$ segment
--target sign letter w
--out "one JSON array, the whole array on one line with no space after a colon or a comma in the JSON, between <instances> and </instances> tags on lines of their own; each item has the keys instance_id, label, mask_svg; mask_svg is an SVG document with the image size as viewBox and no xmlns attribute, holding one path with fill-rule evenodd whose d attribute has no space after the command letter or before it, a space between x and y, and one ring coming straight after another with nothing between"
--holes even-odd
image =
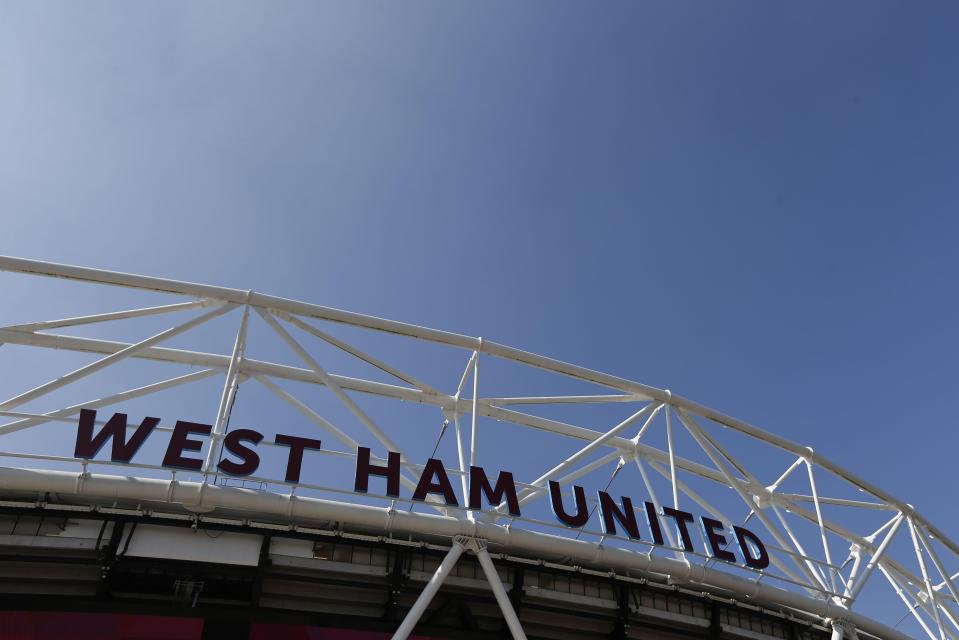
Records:
<instances>
[{"instance_id":1,"label":"sign letter w","mask_svg":"<svg viewBox=\"0 0 959 640\"><path fill-rule=\"evenodd\" d=\"M99 432L94 435L96 416L96 410L82 409L80 415L75 448L75 457L90 459L96 456L105 443L110 440L112 444L112 451L111 460L117 462L129 462L133 456L159 422L159 418L145 417L130 439L127 441L127 415L123 413L116 413L110 418Z\"/></svg>"}]
</instances>

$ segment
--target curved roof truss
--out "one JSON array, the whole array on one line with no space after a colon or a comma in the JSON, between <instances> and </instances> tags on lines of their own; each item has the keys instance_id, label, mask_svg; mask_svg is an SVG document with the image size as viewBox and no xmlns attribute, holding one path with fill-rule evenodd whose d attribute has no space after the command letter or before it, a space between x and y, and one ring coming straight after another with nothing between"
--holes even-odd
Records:
<instances>
[{"instance_id":1,"label":"curved roof truss","mask_svg":"<svg viewBox=\"0 0 959 640\"><path fill-rule=\"evenodd\" d=\"M498 421L562 442L559 449L573 452L534 469L516 469L520 503L535 512L548 500L547 484L599 483L627 473L633 495L652 502L661 514L663 505L690 508L730 525L751 526L766 542L772 564L763 571L721 563L704 552L686 550L671 527L664 527L667 543L660 548L605 533L591 524L572 532L541 516L511 517L502 505L482 514L453 509L435 500L414 509L410 499L370 494L364 504L355 504L348 487L299 483L295 511L290 486L269 477L249 477L269 490L255 496L217 482L217 446L207 446L200 482L163 482L170 470L139 462L127 465L145 473L142 479L87 474L89 467L118 465L107 460L85 460L43 451L0 448L6 466L65 464L74 471L24 472L0 468L3 486L110 496L177 499L187 504L246 509L269 515L337 521L343 526L394 534L446 537L451 543L450 564L466 548L477 554L486 569L486 543L509 553L545 554L626 574L637 571L677 583L813 614L842 633L842 624L881 637L907 637L894 629L906 616L932 640L959 639L959 594L955 580L959 564L959 546L909 505L809 448L664 390L478 338L246 291L0 256L0 270L176 295L175 302L0 327L0 344L86 353L83 365L0 399L0 436L11 436L57 422L75 422L81 409L121 408L124 402L212 378L224 381L215 416L210 416L214 445L223 441L240 384L256 384L325 433L325 442L336 443L325 454L350 459L362 445L381 455L391 450L404 454L402 482L408 495L423 468L422 460L406 454L411 430L386 422L365 406L372 398L427 407L455 443L456 461L447 471L466 494L469 466L481 460L493 466L501 443L484 440L484 420ZM409 373L407 364L383 360L356 339L363 333L392 334L447 348L460 355L462 370L441 381ZM179 365L176 375L63 406L34 410L62 389L131 359ZM596 391L570 393L568 384L557 382L555 395L492 395L488 366L497 361L551 374ZM78 335L79 328L175 314L178 321L137 341ZM230 353L170 347L170 341L226 316L233 318ZM254 321L288 349L288 358L257 359L246 356ZM346 375L334 372L315 354L317 344L360 362L378 375ZM615 408L621 417L600 427L584 425L581 416L591 407ZM326 388L341 404L337 419L312 403L314 388ZM900 602L899 610L861 604L865 593L883 604L888 597ZM765 478L776 456L784 462L775 476ZM351 338L335 336L337 325L351 327ZM498 601L503 587L488 575ZM519 633L504 607L514 635Z\"/></svg>"}]
</instances>

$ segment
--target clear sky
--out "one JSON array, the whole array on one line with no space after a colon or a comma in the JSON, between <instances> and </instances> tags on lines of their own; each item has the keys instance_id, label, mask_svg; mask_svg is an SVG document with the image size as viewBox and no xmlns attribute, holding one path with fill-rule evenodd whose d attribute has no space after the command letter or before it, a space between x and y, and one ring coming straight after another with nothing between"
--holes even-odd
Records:
<instances>
[{"instance_id":1,"label":"clear sky","mask_svg":"<svg viewBox=\"0 0 959 640\"><path fill-rule=\"evenodd\" d=\"M959 304L956 293L959 184L959 9L955 3L852 2L400 3L6 3L0 11L0 253L252 289L484 337L675 391L814 448L917 506L934 522L959 537L959 516L954 508ZM6 275L7 306L41 304Z\"/></svg>"}]
</instances>

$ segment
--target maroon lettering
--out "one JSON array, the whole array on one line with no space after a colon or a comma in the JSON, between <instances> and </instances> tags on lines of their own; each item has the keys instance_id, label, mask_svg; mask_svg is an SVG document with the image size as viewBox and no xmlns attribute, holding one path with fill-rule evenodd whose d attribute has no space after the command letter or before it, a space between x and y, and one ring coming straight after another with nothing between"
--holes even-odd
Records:
<instances>
[{"instance_id":1,"label":"maroon lettering","mask_svg":"<svg viewBox=\"0 0 959 640\"><path fill-rule=\"evenodd\" d=\"M277 434L275 437L276 444L290 447L285 475L285 481L291 483L298 483L300 479L303 456L305 449L321 449L321 440L281 434Z\"/></svg>"},{"instance_id":2,"label":"maroon lettering","mask_svg":"<svg viewBox=\"0 0 959 640\"><path fill-rule=\"evenodd\" d=\"M769 566L770 560L767 552L762 542L755 534L748 530L738 526L733 527L742 555L743 553L745 563L750 567L761 570ZM753 547L759 555L755 557L752 553Z\"/></svg>"},{"instance_id":3,"label":"maroon lettering","mask_svg":"<svg viewBox=\"0 0 959 640\"><path fill-rule=\"evenodd\" d=\"M654 504L648 501L644 503L647 519L653 538L653 542L658 545L662 545L665 543L659 519Z\"/></svg>"},{"instance_id":4,"label":"maroon lettering","mask_svg":"<svg viewBox=\"0 0 959 640\"><path fill-rule=\"evenodd\" d=\"M566 512L563 504L563 500L561 488L558 482L553 481L549 481L550 500L552 509L556 518L568 526L573 527L580 527L586 524L589 519L589 513L587 507L585 495L583 488L577 485L573 485L573 490L576 508L576 515L571 515Z\"/></svg>"},{"instance_id":5,"label":"maroon lettering","mask_svg":"<svg viewBox=\"0 0 959 640\"><path fill-rule=\"evenodd\" d=\"M640 539L640 533L635 513L631 499L627 497L622 497L622 508L621 510L612 497L604 491L599 491L598 493L602 524L604 533L615 536L617 532L616 524L617 520L623 527L628 537L632 539Z\"/></svg>"},{"instance_id":6,"label":"maroon lettering","mask_svg":"<svg viewBox=\"0 0 959 640\"><path fill-rule=\"evenodd\" d=\"M721 532L724 528L723 522L713 519L702 515L701 519L704 534L713 556L728 562L736 562L736 558L733 553L724 549L727 542L726 538Z\"/></svg>"},{"instance_id":7,"label":"maroon lettering","mask_svg":"<svg viewBox=\"0 0 959 640\"><path fill-rule=\"evenodd\" d=\"M145 417L128 442L127 437L127 413L115 413L98 433L93 434L97 414L95 410L81 409L78 429L75 446L75 457L90 459L95 457L108 439L112 443L111 460L115 462L129 462L133 456L159 422L159 418Z\"/></svg>"},{"instance_id":8,"label":"maroon lettering","mask_svg":"<svg viewBox=\"0 0 959 640\"><path fill-rule=\"evenodd\" d=\"M263 439L263 435L255 430L247 429L236 429L227 434L224 440L224 448L230 453L240 458L242 462L236 462L228 459L224 459L217 463L217 467L226 473L239 476L250 475L258 468L260 461L258 454L250 448L243 445L244 441L252 442L255 447Z\"/></svg>"},{"instance_id":9,"label":"maroon lettering","mask_svg":"<svg viewBox=\"0 0 959 640\"><path fill-rule=\"evenodd\" d=\"M146 417L127 438L128 418L126 413L114 413L101 429L96 430L96 410L81 408L74 452L75 458L92 459L109 443L112 461L128 463L160 422L158 418ZM520 517L520 503L513 474L507 471L499 471L494 487L483 467L470 466L466 500L468 510L482 510L485 505L506 506L511 517ZM203 469L203 460L185 455L203 450L204 441L194 436L211 436L211 425L180 420L175 423L162 462L162 466L195 471ZM235 429L224 436L223 445L226 456L216 464L218 470L230 475L243 476L253 474L262 462L256 450L265 435L253 429ZM400 453L389 451L385 462L373 459L370 448L357 447L354 491L368 494L371 475L386 478L386 496L399 498L402 461ZM598 511L603 531L608 535L618 535L621 530L630 539L641 540L637 515L631 498L623 496L618 503L607 491L598 491ZM685 551L694 552L688 524L694 522L693 513L663 506L660 513L653 503L646 501L643 505L653 543L660 546L666 543L663 526L674 526L662 521L662 517L672 518ZM459 507L458 499L441 460L430 458L423 467L412 497L413 501L425 501L430 494L441 495L447 506ZM548 484L550 505L557 520L566 526L577 528L587 525L591 515L583 487L572 484L573 510L567 511L561 485L552 479ZM287 483L300 483L304 455L307 450L320 450L322 442L318 439L276 434L275 443L289 448L285 477ZM721 521L701 515L700 520L707 551L712 557L729 562L738 562L728 532ZM770 563L768 551L758 536L743 527L733 526L732 531L746 566L759 570L766 569Z\"/></svg>"},{"instance_id":10,"label":"maroon lettering","mask_svg":"<svg viewBox=\"0 0 959 640\"><path fill-rule=\"evenodd\" d=\"M458 506L458 502L445 469L441 461L430 457L425 464L419 481L412 496L412 500L424 501L429 493L442 494L448 506Z\"/></svg>"},{"instance_id":11,"label":"maroon lettering","mask_svg":"<svg viewBox=\"0 0 959 640\"><path fill-rule=\"evenodd\" d=\"M354 490L359 492L368 493L369 477L373 475L387 477L387 495L391 497L399 497L400 477L400 454L396 452L388 452L388 466L375 465L370 463L371 453L369 448L359 447L357 451L357 458Z\"/></svg>"},{"instance_id":12,"label":"maroon lettering","mask_svg":"<svg viewBox=\"0 0 959 640\"><path fill-rule=\"evenodd\" d=\"M517 517L521 515L515 487L515 483L511 472L502 471L498 476L495 488L491 488L487 475L482 467L470 466L470 473L468 509L482 509L482 496L485 495L490 504L500 504L503 500L505 493L506 503L510 514Z\"/></svg>"},{"instance_id":13,"label":"maroon lettering","mask_svg":"<svg viewBox=\"0 0 959 640\"><path fill-rule=\"evenodd\" d=\"M212 425L182 421L177 421L170 439L162 464L166 467L172 467L190 470L201 470L203 461L199 459L187 458L182 455L184 451L198 451L202 449L203 441L189 438L189 434L209 435L212 429Z\"/></svg>"},{"instance_id":14,"label":"maroon lettering","mask_svg":"<svg viewBox=\"0 0 959 640\"><path fill-rule=\"evenodd\" d=\"M663 511L664 515L671 517L675 520L677 528L680 534L684 550L688 552L694 550L691 538L686 524L695 520L691 513L668 507L663 507Z\"/></svg>"}]
</instances>

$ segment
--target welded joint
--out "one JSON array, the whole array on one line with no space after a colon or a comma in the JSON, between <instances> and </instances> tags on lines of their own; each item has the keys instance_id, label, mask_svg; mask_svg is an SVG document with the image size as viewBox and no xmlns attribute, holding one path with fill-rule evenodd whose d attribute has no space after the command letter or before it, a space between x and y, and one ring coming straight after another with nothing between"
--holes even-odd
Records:
<instances>
[{"instance_id":1,"label":"welded joint","mask_svg":"<svg viewBox=\"0 0 959 640\"><path fill-rule=\"evenodd\" d=\"M488 541L486 539L468 536L459 535L453 537L452 540L453 544L463 547L466 550L477 554L487 549L488 545Z\"/></svg>"},{"instance_id":2,"label":"welded joint","mask_svg":"<svg viewBox=\"0 0 959 640\"><path fill-rule=\"evenodd\" d=\"M197 497L197 502L193 505L189 505L197 510L202 509L203 502L204 500L204 496L207 485L206 480L205 482L199 484L199 487Z\"/></svg>"},{"instance_id":3,"label":"welded joint","mask_svg":"<svg viewBox=\"0 0 959 640\"><path fill-rule=\"evenodd\" d=\"M396 499L391 500L390 506L387 512L386 530L392 538L392 524L394 517L396 513Z\"/></svg>"},{"instance_id":4,"label":"welded joint","mask_svg":"<svg viewBox=\"0 0 959 640\"><path fill-rule=\"evenodd\" d=\"M703 584L706 580L706 568L703 566L691 564L683 553L683 558L685 562L684 572L671 574L667 575L666 584L672 587L691 584Z\"/></svg>"},{"instance_id":5,"label":"welded joint","mask_svg":"<svg viewBox=\"0 0 959 640\"><path fill-rule=\"evenodd\" d=\"M605 550L603 543L606 538L605 533L596 545L595 550L595 554L592 561L595 564L599 564L603 554Z\"/></svg>"},{"instance_id":6,"label":"welded joint","mask_svg":"<svg viewBox=\"0 0 959 640\"><path fill-rule=\"evenodd\" d=\"M834 619L831 623L831 640L842 640L847 637L846 630L847 632L847 627L846 622L840 619Z\"/></svg>"},{"instance_id":7,"label":"welded joint","mask_svg":"<svg viewBox=\"0 0 959 640\"><path fill-rule=\"evenodd\" d=\"M176 475L176 471L172 471L170 476L172 476L167 489L166 496L166 503L173 503L173 495L177 484Z\"/></svg>"},{"instance_id":8,"label":"welded joint","mask_svg":"<svg viewBox=\"0 0 959 640\"><path fill-rule=\"evenodd\" d=\"M751 485L752 500L758 509L768 509L775 502L773 492L767 487L763 487L759 488Z\"/></svg>"},{"instance_id":9,"label":"welded joint","mask_svg":"<svg viewBox=\"0 0 959 640\"><path fill-rule=\"evenodd\" d=\"M290 493L288 494L287 517L292 520L297 497L295 493L296 491L297 485L294 485L291 489Z\"/></svg>"},{"instance_id":10,"label":"welded joint","mask_svg":"<svg viewBox=\"0 0 959 640\"><path fill-rule=\"evenodd\" d=\"M82 464L82 472L77 476L75 486L75 495L82 495L84 486L86 481L90 476L90 473L88 469L88 462L84 461Z\"/></svg>"}]
</instances>

